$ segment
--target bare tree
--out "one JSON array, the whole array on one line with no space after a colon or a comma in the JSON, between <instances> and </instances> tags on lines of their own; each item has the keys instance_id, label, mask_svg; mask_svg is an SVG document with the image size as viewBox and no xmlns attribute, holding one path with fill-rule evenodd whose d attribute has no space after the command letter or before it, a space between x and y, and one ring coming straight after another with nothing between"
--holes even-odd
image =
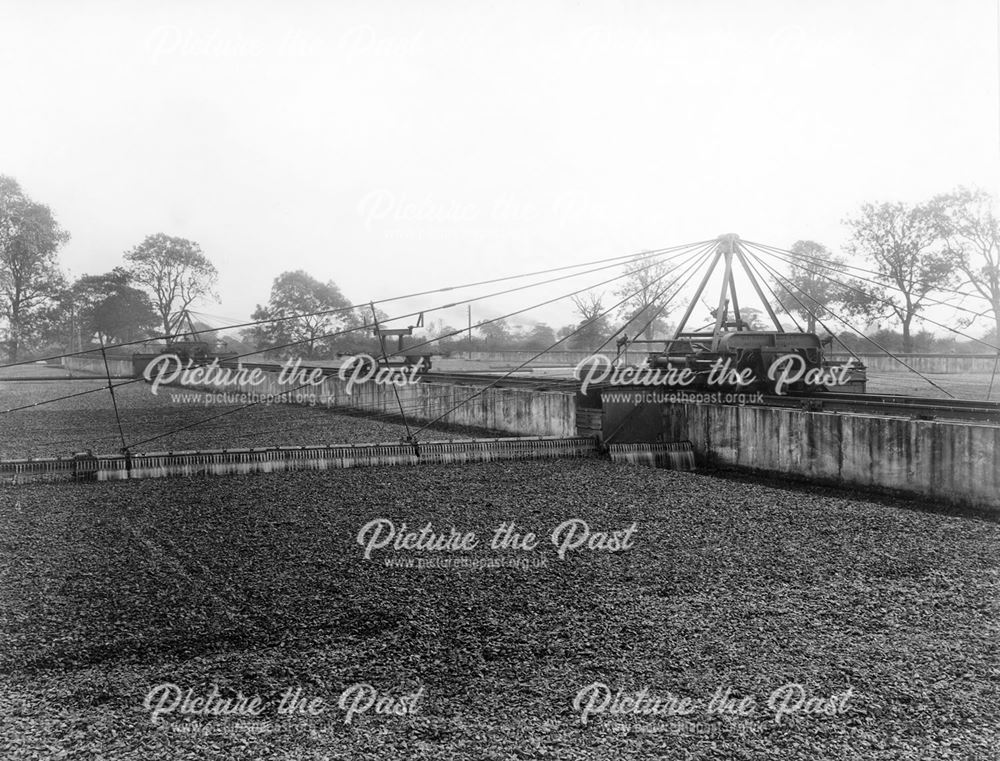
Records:
<instances>
[{"instance_id":1,"label":"bare tree","mask_svg":"<svg viewBox=\"0 0 1000 761\"><path fill-rule=\"evenodd\" d=\"M939 213L931 204L909 206L902 203L882 203L878 204L864 204L858 216L846 221L853 233L848 247L852 253L862 255L871 261L885 282L866 286L866 295L854 299L845 306L872 319L895 317L902 326L904 352L912 352L911 323L924 308L929 294L950 284L955 267L954 259L940 243Z\"/></svg>"},{"instance_id":2,"label":"bare tree","mask_svg":"<svg viewBox=\"0 0 1000 761\"><path fill-rule=\"evenodd\" d=\"M995 199L984 190L972 190L961 187L951 193L935 197L934 202L940 214L941 234L945 241L947 250L964 279L959 288L970 288L987 302L994 322L996 336L1000 338L1000 221L997 217Z\"/></svg>"},{"instance_id":3,"label":"bare tree","mask_svg":"<svg viewBox=\"0 0 1000 761\"><path fill-rule=\"evenodd\" d=\"M625 265L625 275L620 286L615 292L616 298L625 299L620 308L620 316L643 330L646 340L652 340L655 332L672 310L668 306L671 296L665 292L670 284L668 276L672 269L670 265L645 253L636 256Z\"/></svg>"},{"instance_id":4,"label":"bare tree","mask_svg":"<svg viewBox=\"0 0 1000 761\"><path fill-rule=\"evenodd\" d=\"M572 297L575 310L582 319L575 328L577 332L569 341L573 348L592 349L599 345L606 337L609 331L607 318L603 304L603 294L590 291L584 294L578 294Z\"/></svg>"}]
</instances>

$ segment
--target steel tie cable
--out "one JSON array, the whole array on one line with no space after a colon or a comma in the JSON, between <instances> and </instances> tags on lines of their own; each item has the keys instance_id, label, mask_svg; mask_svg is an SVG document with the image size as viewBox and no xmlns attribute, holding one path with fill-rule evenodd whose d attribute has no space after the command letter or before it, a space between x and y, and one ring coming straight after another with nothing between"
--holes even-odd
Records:
<instances>
[{"instance_id":1,"label":"steel tie cable","mask_svg":"<svg viewBox=\"0 0 1000 761\"><path fill-rule=\"evenodd\" d=\"M641 291L639 288L594 318L581 324L578 328L511 370L506 373L498 379L456 405L440 416L432 420L417 430L417 433L439 421L465 404L480 396L487 390L529 363L567 340L588 325L612 312ZM658 282L670 272L658 277L654 282Z\"/></svg>"},{"instance_id":2,"label":"steel tie cable","mask_svg":"<svg viewBox=\"0 0 1000 761\"><path fill-rule=\"evenodd\" d=\"M925 316L920 316L921 320L934 324L971 341L981 344L995 350L1000 351L1000 347L977 338ZM831 282L862 294L867 294L864 290L843 281L837 280L821 273L815 273ZM747 245L786 263L792 263L781 256L763 248L759 244L747 243ZM893 290L899 290L894 287L878 282L861 279L862 281ZM875 300L892 305L890 301L882 299ZM944 304L960 310L962 307ZM977 312L977 316L983 316Z\"/></svg>"},{"instance_id":3,"label":"steel tie cable","mask_svg":"<svg viewBox=\"0 0 1000 761\"><path fill-rule=\"evenodd\" d=\"M933 386L944 393L951 398L955 398L954 395L912 367L904 361L883 347L871 338L866 336L852 325L835 314L831 313L833 317L844 324L848 327L879 348L895 360ZM783 277L756 255L748 251L749 255L755 258L758 263L767 270L775 277ZM826 331L834 335L818 317L817 320ZM792 291L786 286L784 286L797 302L799 301ZM803 295L810 297L815 303L816 299L804 293Z\"/></svg>"},{"instance_id":4,"label":"steel tie cable","mask_svg":"<svg viewBox=\"0 0 1000 761\"><path fill-rule=\"evenodd\" d=\"M484 295L449 304L391 317L390 320L402 319L419 315L428 312L438 311L460 305L528 289L611 268L620 264L612 264L581 272L555 278ZM345 335L370 328L375 325L366 323L362 325L321 335L312 339L305 339L238 355L231 357L228 361L236 360L268 352L300 345L309 341ZM86 391L65 395L48 400L5 410L0 410L0 414L4 414L59 401L66 399L98 392L104 389L98 388ZM481 321L479 325L489 324L571 296L589 289L585 288L564 295L497 318ZM457 330L409 348L411 350L464 332L464 330ZM142 377L115 384L115 388L142 382ZM618 276L589 287L593 288L627 276L627 275ZM688 244L684 246L674 247L666 250L671 251L693 247L702 244ZM97 351L95 349L61 356L67 357ZM396 356L397 352L392 352L389 356Z\"/></svg>"},{"instance_id":5,"label":"steel tie cable","mask_svg":"<svg viewBox=\"0 0 1000 761\"><path fill-rule=\"evenodd\" d=\"M702 242L687 244L597 260L527 273L519 274L454 286L448 286L375 301L376 305L454 290L458 290L544 274L548 274L607 262L618 262L630 258L659 256L672 251L706 243ZM228 327L228 330L297 319L304 317L334 314L363 308L367 304L357 304L328 310L321 310L236 324ZM0 364L0 369L94 353L98 349L89 349L81 351L61 354L4 364ZM106 348L118 348L143 344L157 340L171 339L172 334L160 334L153 337L110 345ZM187 335L199 335L203 333L217 332L217 328L206 329L187 333Z\"/></svg>"},{"instance_id":6,"label":"steel tie cable","mask_svg":"<svg viewBox=\"0 0 1000 761\"><path fill-rule=\"evenodd\" d=\"M133 442L130 446L131 448L170 436L181 431L186 430L199 425L204 422L207 422L231 415L262 403L258 401L241 406L236 409L227 411L193 423L180 427L154 437L147 438L137 442ZM518 311L480 324L484 324L506 318L544 305L558 301L597 286L590 286L587 288L580 289L570 294L566 294L559 297L542 302ZM466 402L462 402L451 409L442 416L419 428L412 434L415 436L428 427L439 421L441 417L446 416L461 406ZM545 353L555 346L560 344L572 335L579 331L577 330L556 342L540 353ZM607 280L596 285L601 285L630 276L631 272ZM306 387L310 383L305 383L291 389L288 394ZM470 397L470 400L481 395L482 391ZM409 347L409 351L415 348L425 344L419 344L414 347ZM653 263L642 269L647 269L656 265ZM433 340L440 340L441 336ZM496 384L491 384L488 388ZM620 305L616 305L612 309L616 307Z\"/></svg>"}]
</instances>

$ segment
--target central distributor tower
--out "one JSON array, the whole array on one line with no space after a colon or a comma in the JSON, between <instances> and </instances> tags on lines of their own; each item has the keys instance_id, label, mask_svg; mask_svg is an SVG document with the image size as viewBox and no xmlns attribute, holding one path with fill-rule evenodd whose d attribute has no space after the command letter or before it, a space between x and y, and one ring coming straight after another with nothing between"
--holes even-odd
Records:
<instances>
[{"instance_id":1,"label":"central distributor tower","mask_svg":"<svg viewBox=\"0 0 1000 761\"><path fill-rule=\"evenodd\" d=\"M761 403L766 395L775 394L775 382L768 371L779 361L802 368L802 376L827 372L833 364L824 360L823 346L833 338L784 327L763 289L770 286L759 279L737 234L720 235L703 274L670 338L624 341L628 345L646 345L642 361L635 371L648 371L646 380L628 385L611 383L594 385L577 400L581 419L587 421L587 433L597 435L615 459L624 459L669 467L692 467L693 461L688 407L733 406ZM736 272L749 284L773 329L762 329L753 324L748 311L742 311ZM710 321L693 330L687 326L713 278L721 269L721 280L715 307L705 303ZM825 387L793 383L782 390L809 394L824 391ZM658 371L666 379L660 384L648 380ZM863 390L863 375L851 390ZM678 375L686 379L680 385L675 382Z\"/></svg>"}]
</instances>

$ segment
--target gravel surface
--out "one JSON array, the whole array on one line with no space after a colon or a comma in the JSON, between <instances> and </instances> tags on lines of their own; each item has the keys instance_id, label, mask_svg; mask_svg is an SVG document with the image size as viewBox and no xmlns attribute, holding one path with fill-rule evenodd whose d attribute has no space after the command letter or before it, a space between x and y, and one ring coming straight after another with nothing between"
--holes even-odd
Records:
<instances>
[{"instance_id":1,"label":"gravel surface","mask_svg":"<svg viewBox=\"0 0 1000 761\"><path fill-rule=\"evenodd\" d=\"M31 378L61 379L68 378L89 378L100 377L100 374L95 372L75 371L55 365L47 364L32 363L23 365L7 366L0 366L0 380L6 379Z\"/></svg>"},{"instance_id":2,"label":"gravel surface","mask_svg":"<svg viewBox=\"0 0 1000 761\"><path fill-rule=\"evenodd\" d=\"M148 384L124 382L115 392L126 441L135 452L201 449L401 441L407 432L395 417L379 419L335 412L321 405L289 404L258 404L240 411L241 404L220 404L203 392L164 387L154 396ZM99 453L116 453L122 446L111 398L105 382L83 380L36 383L0 381L0 412L69 395L73 398L0 415L0 458L63 456L89 449ZM426 440L460 438L473 434L459 429L427 430L419 435ZM162 435L185 426L191 427L166 436ZM477 436L492 435L478 431Z\"/></svg>"},{"instance_id":3,"label":"gravel surface","mask_svg":"<svg viewBox=\"0 0 1000 761\"><path fill-rule=\"evenodd\" d=\"M34 484L0 489L0 675L0 758L287 759L996 759L1000 753L997 524L844 497L594 461L568 460L86 484ZM224 696L260 696L266 708L256 729L232 716L165 716L155 727L142 703L151 687L166 681L205 697L214 683ZM651 716L594 714L585 726L573 704L580 689L596 681L633 695L688 697L696 708L687 725ZM360 528L377 517L439 531L476 531L483 544L470 552L377 549L368 561L356 539ZM567 519L585 519L593 532L634 529L630 550L570 550L561 560L548 536ZM338 696L356 682L397 696L423 689L415 712L402 715L359 714L348 724ZM810 697L850 696L835 715L787 715L777 724L767 702L774 689L798 682ZM403 568L385 563L433 557L487 559L501 556L531 559L525 568ZM499 523L512 521L541 538L535 551L491 550L486 545ZM277 716L275 706L288 686L327 700L320 716ZM713 692L756 699L746 717L705 713Z\"/></svg>"}]
</instances>

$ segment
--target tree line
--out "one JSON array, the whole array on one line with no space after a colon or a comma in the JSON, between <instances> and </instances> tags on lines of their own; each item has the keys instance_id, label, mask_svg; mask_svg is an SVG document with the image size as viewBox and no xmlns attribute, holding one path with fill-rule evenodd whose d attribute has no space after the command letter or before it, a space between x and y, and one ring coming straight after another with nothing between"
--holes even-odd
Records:
<instances>
[{"instance_id":1,"label":"tree line","mask_svg":"<svg viewBox=\"0 0 1000 761\"><path fill-rule=\"evenodd\" d=\"M984 339L994 344L1000 335L1000 230L993 198L983 191L961 188L916 204L895 202L865 203L856 214L844 220L850 233L845 253L866 266L849 269L847 259L812 240L793 243L783 266L772 271L768 280L777 308L799 318L803 330L834 335L853 350L871 350L873 344L845 326L860 323L871 340L891 351L970 351L976 345L920 327L921 316L937 303L964 304L967 295L980 297L972 311L994 322ZM192 305L216 298L217 269L196 242L158 232L123 253L122 264L105 273L69 279L60 268L57 254L70 238L49 207L30 198L15 179L0 174L0 339L8 362L183 333L182 319ZM424 351L542 350L561 340L559 348L575 350L613 349L615 336L652 339L668 335L672 310L664 285L676 266L642 254L625 265L619 287L609 294L591 291L571 298L576 321L554 329L547 324L515 325L504 319L481 320L472 330L432 321L415 339L449 335ZM250 319L258 324L242 330L239 338L250 349L275 357L296 355L311 358L378 349L370 325L390 318L383 312L353 307L333 281L322 282L303 270L282 272L273 282L267 302L258 304ZM743 308L740 316L755 328L768 329L760 311ZM954 324L957 331L971 326L971 318Z\"/></svg>"},{"instance_id":2,"label":"tree line","mask_svg":"<svg viewBox=\"0 0 1000 761\"><path fill-rule=\"evenodd\" d=\"M850 233L845 253L866 266L850 266L847 258L812 240L799 240L786 252L774 250L785 266L770 273L765 282L778 312L797 318L795 328L836 337L840 345L853 351L873 351L877 346L893 352L984 352L1000 340L1000 226L993 197L984 191L960 188L919 203L885 202L864 204L856 214L843 220ZM616 297L631 294L616 314L631 337L665 336L670 334L669 315L684 304L671 305L653 284L659 282L664 270L650 267L637 258ZM581 327L573 348L591 348L598 336L614 331L605 306L605 293L591 293L573 299ZM968 316L955 318L945 335L918 326L922 316L933 306L960 306ZM978 316L991 320L993 325L978 341L960 338ZM741 309L741 316L753 329L773 329L758 309Z\"/></svg>"},{"instance_id":3,"label":"tree line","mask_svg":"<svg viewBox=\"0 0 1000 761\"><path fill-rule=\"evenodd\" d=\"M807 319L810 332L824 317L840 329L838 314L861 319L866 326L891 341L896 326L900 334L899 349L907 353L918 349L917 343L934 344L927 336L935 331L915 330L922 315L933 306L971 307L949 327L956 331L965 331L979 315L994 323L983 339L995 345L1000 333L1000 222L996 216L994 199L984 191L961 188L914 205L900 202L867 203L845 222L850 232L846 252L867 265L868 272L855 268L856 275L832 277L834 271L846 272L846 261L813 241L799 241L790 249L801 257L792 267L783 306ZM958 345L953 331L938 344ZM812 306L812 314L806 315L800 301Z\"/></svg>"}]
</instances>

